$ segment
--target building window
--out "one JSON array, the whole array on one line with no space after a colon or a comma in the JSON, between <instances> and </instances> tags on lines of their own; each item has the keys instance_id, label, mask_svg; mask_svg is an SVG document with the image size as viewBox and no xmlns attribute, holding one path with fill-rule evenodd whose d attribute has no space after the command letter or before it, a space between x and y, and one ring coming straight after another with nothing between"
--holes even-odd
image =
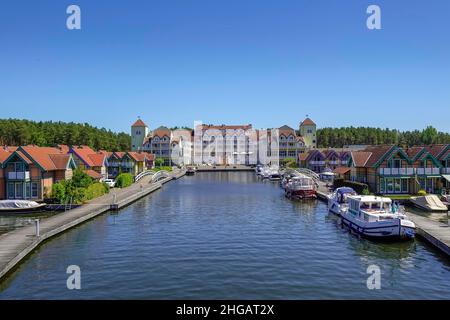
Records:
<instances>
[{"instance_id":1,"label":"building window","mask_svg":"<svg viewBox=\"0 0 450 320\"><path fill-rule=\"evenodd\" d=\"M33 198L37 198L38 196L38 184L36 182L32 182L34 183L31 183L31 197Z\"/></svg>"},{"instance_id":2,"label":"building window","mask_svg":"<svg viewBox=\"0 0 450 320\"><path fill-rule=\"evenodd\" d=\"M10 182L8 184L8 197L9 199L13 199L15 195L14 190L14 183Z\"/></svg>"},{"instance_id":3,"label":"building window","mask_svg":"<svg viewBox=\"0 0 450 320\"><path fill-rule=\"evenodd\" d=\"M26 184L26 193L25 198L28 199L30 198L31 194L31 186L29 182L27 183Z\"/></svg>"}]
</instances>

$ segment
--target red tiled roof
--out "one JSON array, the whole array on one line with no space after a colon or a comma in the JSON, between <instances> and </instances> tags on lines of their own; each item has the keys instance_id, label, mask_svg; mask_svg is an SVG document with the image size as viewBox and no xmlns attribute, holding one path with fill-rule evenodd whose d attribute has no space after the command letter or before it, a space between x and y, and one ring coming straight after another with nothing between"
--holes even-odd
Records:
<instances>
[{"instance_id":1,"label":"red tiled roof","mask_svg":"<svg viewBox=\"0 0 450 320\"><path fill-rule=\"evenodd\" d=\"M0 150L0 164L3 163L11 154L13 152L8 149L6 151L5 148L1 147Z\"/></svg>"},{"instance_id":2,"label":"red tiled roof","mask_svg":"<svg viewBox=\"0 0 450 320\"><path fill-rule=\"evenodd\" d=\"M375 165L378 161L390 151L393 147L392 145L382 145L378 146L374 146L366 148L363 152L369 152L372 154L371 155L368 159L365 166L367 167L371 167Z\"/></svg>"},{"instance_id":3,"label":"red tiled roof","mask_svg":"<svg viewBox=\"0 0 450 320\"><path fill-rule=\"evenodd\" d=\"M141 162L145 161L146 155L146 153L132 152L127 152L127 153L130 157L136 161Z\"/></svg>"},{"instance_id":4,"label":"red tiled roof","mask_svg":"<svg viewBox=\"0 0 450 320\"><path fill-rule=\"evenodd\" d=\"M22 151L16 151L19 156L28 164L32 164L32 162L29 157L25 155Z\"/></svg>"},{"instance_id":5,"label":"red tiled roof","mask_svg":"<svg viewBox=\"0 0 450 320\"><path fill-rule=\"evenodd\" d=\"M53 161L56 170L65 170L71 157L71 155L69 154L49 154L50 159Z\"/></svg>"},{"instance_id":6,"label":"red tiled roof","mask_svg":"<svg viewBox=\"0 0 450 320\"><path fill-rule=\"evenodd\" d=\"M437 157L447 146L448 145L440 144L434 144L436 145L424 146L434 157Z\"/></svg>"},{"instance_id":7,"label":"red tiled roof","mask_svg":"<svg viewBox=\"0 0 450 320\"><path fill-rule=\"evenodd\" d=\"M414 146L416 147L411 147L405 150L406 153L410 159L412 159L418 155L424 148L425 147L418 147Z\"/></svg>"},{"instance_id":8,"label":"red tiled roof","mask_svg":"<svg viewBox=\"0 0 450 320\"><path fill-rule=\"evenodd\" d=\"M333 171L334 173L342 175L345 174L351 170L349 167L338 167L334 170Z\"/></svg>"},{"instance_id":9,"label":"red tiled roof","mask_svg":"<svg viewBox=\"0 0 450 320\"><path fill-rule=\"evenodd\" d=\"M371 152L357 151L353 152L351 152L351 156L353 160L353 163L355 167L365 167L368 161L370 157L371 159L372 154Z\"/></svg>"},{"instance_id":10,"label":"red tiled roof","mask_svg":"<svg viewBox=\"0 0 450 320\"><path fill-rule=\"evenodd\" d=\"M49 155L61 154L59 155L65 154L58 148L46 147L28 146L24 146L20 149L24 150L24 154L29 158L36 162L46 171L59 170ZM19 148L18 153L21 152Z\"/></svg>"},{"instance_id":11,"label":"red tiled roof","mask_svg":"<svg viewBox=\"0 0 450 320\"><path fill-rule=\"evenodd\" d=\"M306 118L301 124L302 125L316 125L310 118Z\"/></svg>"},{"instance_id":12,"label":"red tiled roof","mask_svg":"<svg viewBox=\"0 0 450 320\"><path fill-rule=\"evenodd\" d=\"M153 161L155 157L154 154L146 152L148 153L146 153L147 155L147 160Z\"/></svg>"},{"instance_id":13,"label":"red tiled roof","mask_svg":"<svg viewBox=\"0 0 450 320\"><path fill-rule=\"evenodd\" d=\"M99 173L93 170L89 169L85 171L86 173L87 174L92 178L96 180L98 180L102 178L102 175Z\"/></svg>"},{"instance_id":14,"label":"red tiled roof","mask_svg":"<svg viewBox=\"0 0 450 320\"><path fill-rule=\"evenodd\" d=\"M139 119L131 126L134 127L147 127L147 125L140 119Z\"/></svg>"},{"instance_id":15,"label":"red tiled roof","mask_svg":"<svg viewBox=\"0 0 450 320\"><path fill-rule=\"evenodd\" d=\"M79 146L77 147L73 147L72 149L77 156L86 164L90 167L96 167L103 166L105 158L107 154L103 152L96 152L88 146Z\"/></svg>"},{"instance_id":16,"label":"red tiled roof","mask_svg":"<svg viewBox=\"0 0 450 320\"><path fill-rule=\"evenodd\" d=\"M114 152L115 155L120 159L122 159L126 153L124 152Z\"/></svg>"},{"instance_id":17,"label":"red tiled roof","mask_svg":"<svg viewBox=\"0 0 450 320\"><path fill-rule=\"evenodd\" d=\"M94 167L100 167L104 165L105 157L106 159L107 155L103 153L96 153L94 154L89 154L88 156L92 163Z\"/></svg>"}]
</instances>

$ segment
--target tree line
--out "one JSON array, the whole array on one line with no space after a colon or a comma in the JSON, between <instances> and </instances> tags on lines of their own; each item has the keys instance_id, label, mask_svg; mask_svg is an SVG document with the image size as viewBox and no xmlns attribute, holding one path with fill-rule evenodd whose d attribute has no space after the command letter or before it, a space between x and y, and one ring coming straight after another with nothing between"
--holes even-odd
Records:
<instances>
[{"instance_id":1,"label":"tree line","mask_svg":"<svg viewBox=\"0 0 450 320\"><path fill-rule=\"evenodd\" d=\"M56 146L57 144L76 145L87 145L96 150L101 149L111 151L125 151L130 149L130 143L131 139L130 135L122 132L118 133L102 128L98 128L85 123L84 124L69 122L37 121L13 119L0 119L0 145L18 146L31 144L39 146Z\"/></svg>"},{"instance_id":2,"label":"tree line","mask_svg":"<svg viewBox=\"0 0 450 320\"><path fill-rule=\"evenodd\" d=\"M405 131L401 131L394 129L386 129L366 127L358 127L322 128L317 130L317 143L320 148L332 147L339 148L350 145L366 145L389 144L394 144L404 147L408 147L416 145L450 144L450 133L440 132L432 126L429 126L423 130Z\"/></svg>"}]
</instances>

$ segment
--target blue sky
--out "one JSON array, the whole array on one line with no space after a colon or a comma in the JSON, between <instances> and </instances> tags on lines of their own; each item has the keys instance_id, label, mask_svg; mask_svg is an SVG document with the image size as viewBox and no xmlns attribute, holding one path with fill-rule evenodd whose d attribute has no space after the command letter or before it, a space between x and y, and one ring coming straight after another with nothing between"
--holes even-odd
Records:
<instances>
[{"instance_id":1,"label":"blue sky","mask_svg":"<svg viewBox=\"0 0 450 320\"><path fill-rule=\"evenodd\" d=\"M258 128L273 127L285 124L295 127L308 113L320 127L358 125L407 129L421 129L430 124L443 131L450 131L450 1L446 0L344 0L164 0L156 1L114 0L28 1L3 1L0 12L0 118L19 118L84 122L118 131L127 131L138 115L152 128L163 124L170 126L193 125L194 119L208 123L251 123ZM82 12L82 30L70 31L66 29L66 7L71 4L80 5ZM369 4L378 4L382 11L382 30L371 31L366 28L366 10Z\"/></svg>"}]
</instances>

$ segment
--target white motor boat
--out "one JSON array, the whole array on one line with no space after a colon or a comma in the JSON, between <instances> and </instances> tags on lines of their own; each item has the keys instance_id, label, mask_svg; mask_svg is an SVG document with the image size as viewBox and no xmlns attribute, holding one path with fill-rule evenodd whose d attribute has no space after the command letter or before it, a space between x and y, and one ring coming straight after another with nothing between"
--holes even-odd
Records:
<instances>
[{"instance_id":1,"label":"white motor boat","mask_svg":"<svg viewBox=\"0 0 450 320\"><path fill-rule=\"evenodd\" d=\"M341 212L342 222L354 231L366 237L380 239L410 239L414 237L415 231L415 224L407 218L405 214L400 211L400 207L392 204L392 200L389 198L373 196L348 196L348 211Z\"/></svg>"},{"instance_id":2,"label":"white motor boat","mask_svg":"<svg viewBox=\"0 0 450 320\"><path fill-rule=\"evenodd\" d=\"M348 209L348 204L347 197L353 195L357 195L357 193L352 188L348 187L341 187L336 189L333 193L328 196L328 210L333 213L337 215L341 215L341 213L346 212Z\"/></svg>"},{"instance_id":3,"label":"white motor boat","mask_svg":"<svg viewBox=\"0 0 450 320\"><path fill-rule=\"evenodd\" d=\"M271 169L269 173L269 180L273 181L277 181L281 180L281 176L278 170L274 169Z\"/></svg>"},{"instance_id":4,"label":"white motor boat","mask_svg":"<svg viewBox=\"0 0 450 320\"><path fill-rule=\"evenodd\" d=\"M314 199L317 197L315 184L312 178L302 174L297 176L292 177L286 185L285 189L285 193L286 197L290 198L305 199Z\"/></svg>"}]
</instances>

